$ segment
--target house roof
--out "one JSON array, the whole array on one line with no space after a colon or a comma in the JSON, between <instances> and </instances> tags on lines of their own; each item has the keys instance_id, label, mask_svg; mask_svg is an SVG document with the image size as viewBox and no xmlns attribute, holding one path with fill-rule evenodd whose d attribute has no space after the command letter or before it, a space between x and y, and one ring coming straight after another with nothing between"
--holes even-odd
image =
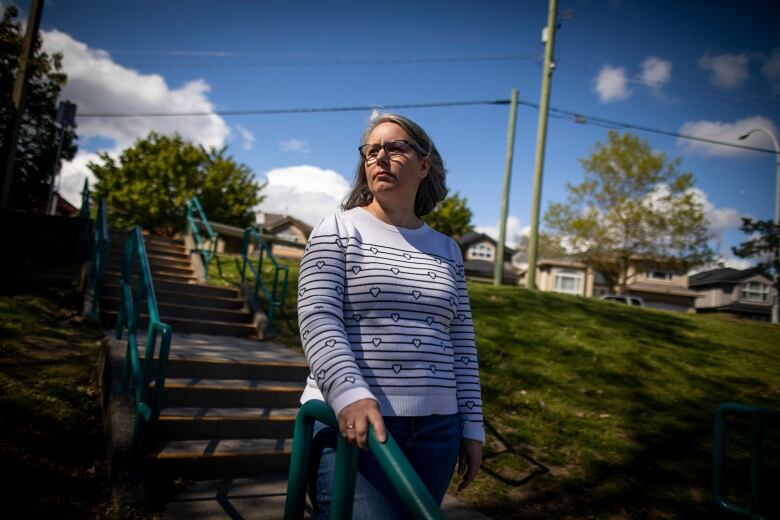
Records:
<instances>
[{"instance_id":1,"label":"house roof","mask_svg":"<svg viewBox=\"0 0 780 520\"><path fill-rule=\"evenodd\" d=\"M276 232L287 225L293 225L299 228L304 235L308 236L312 233L313 228L300 220L288 215L265 213L264 216L264 222L262 226L265 231L271 233Z\"/></svg>"},{"instance_id":2,"label":"house roof","mask_svg":"<svg viewBox=\"0 0 780 520\"><path fill-rule=\"evenodd\" d=\"M496 240L486 234L473 231L469 231L456 239L457 243L463 248L465 248L476 242L487 241L496 246L498 245ZM516 252L514 249L507 246L504 247L505 255L512 255Z\"/></svg>"},{"instance_id":3,"label":"house roof","mask_svg":"<svg viewBox=\"0 0 780 520\"><path fill-rule=\"evenodd\" d=\"M676 286L668 286L660 284L644 283L638 282L640 283L633 283L628 285L627 288L630 293L639 292L646 292L658 294L666 294L676 296L692 297L693 298L700 296L698 292L687 288Z\"/></svg>"},{"instance_id":4,"label":"house roof","mask_svg":"<svg viewBox=\"0 0 780 520\"><path fill-rule=\"evenodd\" d=\"M467 274L474 274L482 276L488 276L492 277L494 273L495 265L493 262L485 260L468 260L464 262L464 268ZM518 275L514 267L505 261L504 266L503 278L506 279L517 280Z\"/></svg>"},{"instance_id":5,"label":"house roof","mask_svg":"<svg viewBox=\"0 0 780 520\"><path fill-rule=\"evenodd\" d=\"M716 284L735 284L746 278L753 276L757 274L765 276L760 270L752 269L739 270L731 268L719 268L695 274L689 277L689 287L698 287Z\"/></svg>"}]
</instances>

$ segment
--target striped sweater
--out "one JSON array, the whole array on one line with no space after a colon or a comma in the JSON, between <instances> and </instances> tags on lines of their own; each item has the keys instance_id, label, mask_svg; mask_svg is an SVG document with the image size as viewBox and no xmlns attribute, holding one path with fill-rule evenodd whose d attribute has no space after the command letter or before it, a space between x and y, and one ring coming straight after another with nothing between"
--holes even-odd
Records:
<instances>
[{"instance_id":1,"label":"striped sweater","mask_svg":"<svg viewBox=\"0 0 780 520\"><path fill-rule=\"evenodd\" d=\"M418 416L459 413L463 437L484 442L478 360L461 253L455 241L425 225L416 229L398 228L383 222L362 208L356 208L325 218L312 232L300 265L298 293L298 311L302 342L311 371L301 401L324 399L337 414L345 407L363 398L376 399L384 416Z\"/></svg>"}]
</instances>

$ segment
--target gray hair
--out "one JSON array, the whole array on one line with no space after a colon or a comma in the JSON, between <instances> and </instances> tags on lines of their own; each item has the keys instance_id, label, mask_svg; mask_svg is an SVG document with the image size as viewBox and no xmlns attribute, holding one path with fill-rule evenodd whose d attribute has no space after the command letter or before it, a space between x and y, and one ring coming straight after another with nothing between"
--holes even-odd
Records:
<instances>
[{"instance_id":1,"label":"gray hair","mask_svg":"<svg viewBox=\"0 0 780 520\"><path fill-rule=\"evenodd\" d=\"M431 212L440 201L444 200L448 192L446 185L446 171L441 157L433 142L427 134L418 124L403 116L395 114L375 114L371 117L367 126L361 137L361 145L365 143L370 133L378 126L383 123L393 123L399 126L409 135L410 139L419 155L430 160L430 166L427 176L423 178L418 188L414 205L414 212L417 217L421 217ZM373 199L373 195L370 191L368 186L365 166L365 162L361 159L357 166L355 177L352 187L342 205L342 209L346 210L369 204Z\"/></svg>"}]
</instances>

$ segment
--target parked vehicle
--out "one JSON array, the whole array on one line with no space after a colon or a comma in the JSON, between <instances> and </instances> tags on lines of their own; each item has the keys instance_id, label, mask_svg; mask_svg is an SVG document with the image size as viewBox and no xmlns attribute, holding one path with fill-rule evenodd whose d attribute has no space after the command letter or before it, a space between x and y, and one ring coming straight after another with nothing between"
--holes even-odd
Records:
<instances>
[{"instance_id":1,"label":"parked vehicle","mask_svg":"<svg viewBox=\"0 0 780 520\"><path fill-rule=\"evenodd\" d=\"M611 294L601 296L601 300L609 301L613 301L619 303L636 306L644 307L644 302L642 298L637 296L627 295Z\"/></svg>"}]
</instances>

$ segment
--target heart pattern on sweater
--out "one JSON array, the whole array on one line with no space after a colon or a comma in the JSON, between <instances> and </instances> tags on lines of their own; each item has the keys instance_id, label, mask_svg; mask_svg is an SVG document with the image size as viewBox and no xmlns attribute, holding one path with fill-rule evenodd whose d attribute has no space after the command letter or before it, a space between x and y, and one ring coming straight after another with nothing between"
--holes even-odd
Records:
<instances>
[{"instance_id":1,"label":"heart pattern on sweater","mask_svg":"<svg viewBox=\"0 0 780 520\"><path fill-rule=\"evenodd\" d=\"M354 383L356 380L355 376L346 376L344 380L346 381L344 382Z\"/></svg>"},{"instance_id":2,"label":"heart pattern on sweater","mask_svg":"<svg viewBox=\"0 0 780 520\"><path fill-rule=\"evenodd\" d=\"M398 374L402 368L402 365L398 364L393 364L392 367L395 373Z\"/></svg>"},{"instance_id":3,"label":"heart pattern on sweater","mask_svg":"<svg viewBox=\"0 0 780 520\"><path fill-rule=\"evenodd\" d=\"M380 345L382 341L381 338L376 337L372 339L372 344L373 342L374 346L379 346L379 343Z\"/></svg>"},{"instance_id":4,"label":"heart pattern on sweater","mask_svg":"<svg viewBox=\"0 0 780 520\"><path fill-rule=\"evenodd\" d=\"M436 366L432 364L429 367L430 371L435 374L436 372Z\"/></svg>"},{"instance_id":5,"label":"heart pattern on sweater","mask_svg":"<svg viewBox=\"0 0 780 520\"><path fill-rule=\"evenodd\" d=\"M360 272L361 268L360 266L354 266L353 265L352 270L354 274L358 274Z\"/></svg>"},{"instance_id":6,"label":"heart pattern on sweater","mask_svg":"<svg viewBox=\"0 0 780 520\"><path fill-rule=\"evenodd\" d=\"M324 379L326 374L325 370L320 370L317 374L317 379L320 380Z\"/></svg>"},{"instance_id":7,"label":"heart pattern on sweater","mask_svg":"<svg viewBox=\"0 0 780 520\"><path fill-rule=\"evenodd\" d=\"M322 269L322 268L325 264L325 262L321 260L320 260L318 261L317 261L316 265L318 269Z\"/></svg>"},{"instance_id":8,"label":"heart pattern on sweater","mask_svg":"<svg viewBox=\"0 0 780 520\"><path fill-rule=\"evenodd\" d=\"M428 316L426 320L429 326L433 323L434 319L432 316Z\"/></svg>"},{"instance_id":9,"label":"heart pattern on sweater","mask_svg":"<svg viewBox=\"0 0 780 520\"><path fill-rule=\"evenodd\" d=\"M378 253L378 249L375 247L371 247L370 250L372 253L376 255Z\"/></svg>"},{"instance_id":10,"label":"heart pattern on sweater","mask_svg":"<svg viewBox=\"0 0 780 520\"><path fill-rule=\"evenodd\" d=\"M414 290L413 289L412 294L415 299L415 300L419 299L422 293L418 290Z\"/></svg>"},{"instance_id":11,"label":"heart pattern on sweater","mask_svg":"<svg viewBox=\"0 0 780 520\"><path fill-rule=\"evenodd\" d=\"M430 271L427 274L433 279L437 278L436 277L436 274L434 272Z\"/></svg>"},{"instance_id":12,"label":"heart pattern on sweater","mask_svg":"<svg viewBox=\"0 0 780 520\"><path fill-rule=\"evenodd\" d=\"M412 342L416 348L419 348L421 344L421 340L418 338L414 338Z\"/></svg>"},{"instance_id":13,"label":"heart pattern on sweater","mask_svg":"<svg viewBox=\"0 0 780 520\"><path fill-rule=\"evenodd\" d=\"M328 339L325 344L329 347L333 347L334 346L336 342L335 339Z\"/></svg>"},{"instance_id":14,"label":"heart pattern on sweater","mask_svg":"<svg viewBox=\"0 0 780 520\"><path fill-rule=\"evenodd\" d=\"M411 260L412 256L408 253L404 253L403 255L407 260Z\"/></svg>"},{"instance_id":15,"label":"heart pattern on sweater","mask_svg":"<svg viewBox=\"0 0 780 520\"><path fill-rule=\"evenodd\" d=\"M393 313L392 312L391 317L394 322L398 322L400 318L400 315L397 313Z\"/></svg>"},{"instance_id":16,"label":"heart pattern on sweater","mask_svg":"<svg viewBox=\"0 0 780 520\"><path fill-rule=\"evenodd\" d=\"M473 409L475 405L475 402L470 400L466 402L466 406L470 409Z\"/></svg>"},{"instance_id":17,"label":"heart pattern on sweater","mask_svg":"<svg viewBox=\"0 0 780 520\"><path fill-rule=\"evenodd\" d=\"M376 287L372 287L369 292L373 295L371 296L377 297L380 292L380 288Z\"/></svg>"},{"instance_id":18,"label":"heart pattern on sweater","mask_svg":"<svg viewBox=\"0 0 780 520\"><path fill-rule=\"evenodd\" d=\"M396 267L392 267L390 270L397 276L399 274L400 270Z\"/></svg>"},{"instance_id":19,"label":"heart pattern on sweater","mask_svg":"<svg viewBox=\"0 0 780 520\"><path fill-rule=\"evenodd\" d=\"M352 316L355 321L359 323L361 321L362 317L362 315L360 314L353 314L353 316Z\"/></svg>"}]
</instances>

